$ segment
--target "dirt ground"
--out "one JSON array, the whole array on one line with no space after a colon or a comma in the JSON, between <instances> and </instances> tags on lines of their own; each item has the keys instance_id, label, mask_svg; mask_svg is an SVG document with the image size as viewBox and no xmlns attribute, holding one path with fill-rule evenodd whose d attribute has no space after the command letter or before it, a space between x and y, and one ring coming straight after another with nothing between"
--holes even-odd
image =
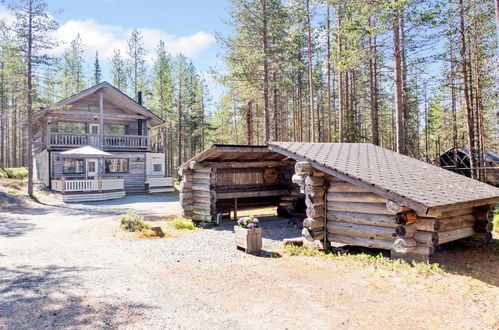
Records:
<instances>
[{"instance_id":1,"label":"dirt ground","mask_svg":"<svg viewBox=\"0 0 499 330\"><path fill-rule=\"evenodd\" d=\"M436 328L499 329L499 247L497 233L492 247L466 249L450 245L438 250L431 261L440 263L439 267L399 265L384 258L373 258L359 253L360 249L350 249L350 254L339 256L291 256L282 251L278 236L289 235L294 231L285 220L264 222L264 253L260 255L247 255L235 248L231 225L185 233L177 238L145 239L119 231L118 215L134 205L41 205L27 200L17 207L15 198L0 208L0 328L179 328L276 329L385 328ZM178 203L173 196L171 200L161 201L161 213L173 215L178 212ZM157 219L157 210L148 210L143 201L137 204L137 212ZM7 199L6 192L0 192L0 199ZM369 250L372 255L381 252Z\"/></svg>"}]
</instances>

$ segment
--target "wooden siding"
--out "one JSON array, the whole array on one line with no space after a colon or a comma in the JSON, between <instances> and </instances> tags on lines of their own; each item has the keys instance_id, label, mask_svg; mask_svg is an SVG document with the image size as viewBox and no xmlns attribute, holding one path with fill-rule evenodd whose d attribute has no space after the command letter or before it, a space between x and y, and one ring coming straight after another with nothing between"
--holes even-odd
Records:
<instances>
[{"instance_id":1,"label":"wooden siding","mask_svg":"<svg viewBox=\"0 0 499 330\"><path fill-rule=\"evenodd\" d=\"M144 188L146 179L145 166L145 153L135 152L111 152L112 155L118 158L125 158L129 159L129 173L104 173L103 178L123 177L125 189L132 188ZM51 179L57 179L63 177L80 178L84 178L86 177L85 173L81 174L63 174L63 160L64 156L60 156L60 152L52 152L51 155L52 168ZM106 158L112 158L111 156Z\"/></svg>"}]
</instances>

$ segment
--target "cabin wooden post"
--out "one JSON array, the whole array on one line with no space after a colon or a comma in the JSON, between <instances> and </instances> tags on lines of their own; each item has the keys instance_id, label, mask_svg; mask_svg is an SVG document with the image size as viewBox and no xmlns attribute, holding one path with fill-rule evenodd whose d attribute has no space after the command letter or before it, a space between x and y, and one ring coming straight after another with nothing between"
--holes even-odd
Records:
<instances>
[{"instance_id":1,"label":"cabin wooden post","mask_svg":"<svg viewBox=\"0 0 499 330\"><path fill-rule=\"evenodd\" d=\"M99 92L99 145L101 150L103 149L104 141L104 101L103 94L102 90L100 91Z\"/></svg>"},{"instance_id":2,"label":"cabin wooden post","mask_svg":"<svg viewBox=\"0 0 499 330\"><path fill-rule=\"evenodd\" d=\"M306 211L307 217L303 222L302 236L308 241L312 242L318 240L322 240L323 248L328 248L328 241L325 234L326 230L326 212L324 200L325 192L325 186L324 173L313 169L308 162L297 162L295 166L295 174L292 179L292 181L300 186L300 190L305 193L305 202L307 207Z\"/></svg>"},{"instance_id":3,"label":"cabin wooden post","mask_svg":"<svg viewBox=\"0 0 499 330\"><path fill-rule=\"evenodd\" d=\"M182 207L182 216L188 218L192 218L193 214L192 195L192 185L193 187L192 178L192 170L183 168L179 169L179 173L182 177L182 180L180 184L180 203Z\"/></svg>"},{"instance_id":4,"label":"cabin wooden post","mask_svg":"<svg viewBox=\"0 0 499 330\"><path fill-rule=\"evenodd\" d=\"M211 167L207 167L202 164L192 161L189 166L192 171L192 206L193 204L192 218L194 221L211 223L215 214L216 195L213 193L212 189L214 181L214 173L217 171Z\"/></svg>"}]
</instances>

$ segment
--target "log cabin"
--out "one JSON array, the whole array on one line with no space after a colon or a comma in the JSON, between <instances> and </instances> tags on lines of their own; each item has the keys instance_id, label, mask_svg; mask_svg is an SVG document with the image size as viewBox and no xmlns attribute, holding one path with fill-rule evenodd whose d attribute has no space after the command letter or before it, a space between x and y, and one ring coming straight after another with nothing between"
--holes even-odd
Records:
<instances>
[{"instance_id":1,"label":"log cabin","mask_svg":"<svg viewBox=\"0 0 499 330\"><path fill-rule=\"evenodd\" d=\"M101 200L120 198L127 193L149 193L173 191L173 179L165 176L165 158L164 153L151 152L150 128L165 123L162 119L142 105L142 96L140 91L136 102L107 82L102 82L36 113L34 128L35 177L53 191L61 193L63 201L68 202Z\"/></svg>"},{"instance_id":2,"label":"log cabin","mask_svg":"<svg viewBox=\"0 0 499 330\"><path fill-rule=\"evenodd\" d=\"M214 145L180 166L179 172L182 177L180 196L184 216L199 222L219 223L226 211L265 205L278 207L278 213L285 215L293 214L300 205L305 205L306 218L303 222L302 236L309 241L319 241L326 247L334 243L389 250L392 256L413 260L427 261L439 245L458 240L475 245L487 244L491 241L493 210L499 201L499 189L492 186L374 145L363 143L333 143L269 142L268 146Z\"/></svg>"}]
</instances>

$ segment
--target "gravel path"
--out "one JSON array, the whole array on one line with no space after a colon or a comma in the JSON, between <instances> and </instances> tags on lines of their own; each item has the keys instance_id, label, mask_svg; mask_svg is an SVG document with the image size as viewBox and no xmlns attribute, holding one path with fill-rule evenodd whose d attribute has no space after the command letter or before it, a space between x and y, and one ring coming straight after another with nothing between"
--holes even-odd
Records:
<instances>
[{"instance_id":1,"label":"gravel path","mask_svg":"<svg viewBox=\"0 0 499 330\"><path fill-rule=\"evenodd\" d=\"M25 329L40 328L88 327L163 328L179 327L186 328L240 328L237 320L223 317L224 311L200 299L195 295L186 294L182 287L190 275L195 280L195 275L231 265L248 268L260 258L244 254L234 248L233 225L225 225L212 230L199 230L178 238L160 239L139 239L119 232L117 215L130 208L147 215L158 212L158 208L174 213L179 209L175 197L170 197L171 202L164 202L165 196L131 196L123 201L137 201L125 205L121 201L80 204L70 204L60 207L32 205L27 208L2 209L0 219L0 327ZM287 220L264 221L264 255L279 246L278 239L299 236L300 229L288 224Z\"/></svg>"}]
</instances>

